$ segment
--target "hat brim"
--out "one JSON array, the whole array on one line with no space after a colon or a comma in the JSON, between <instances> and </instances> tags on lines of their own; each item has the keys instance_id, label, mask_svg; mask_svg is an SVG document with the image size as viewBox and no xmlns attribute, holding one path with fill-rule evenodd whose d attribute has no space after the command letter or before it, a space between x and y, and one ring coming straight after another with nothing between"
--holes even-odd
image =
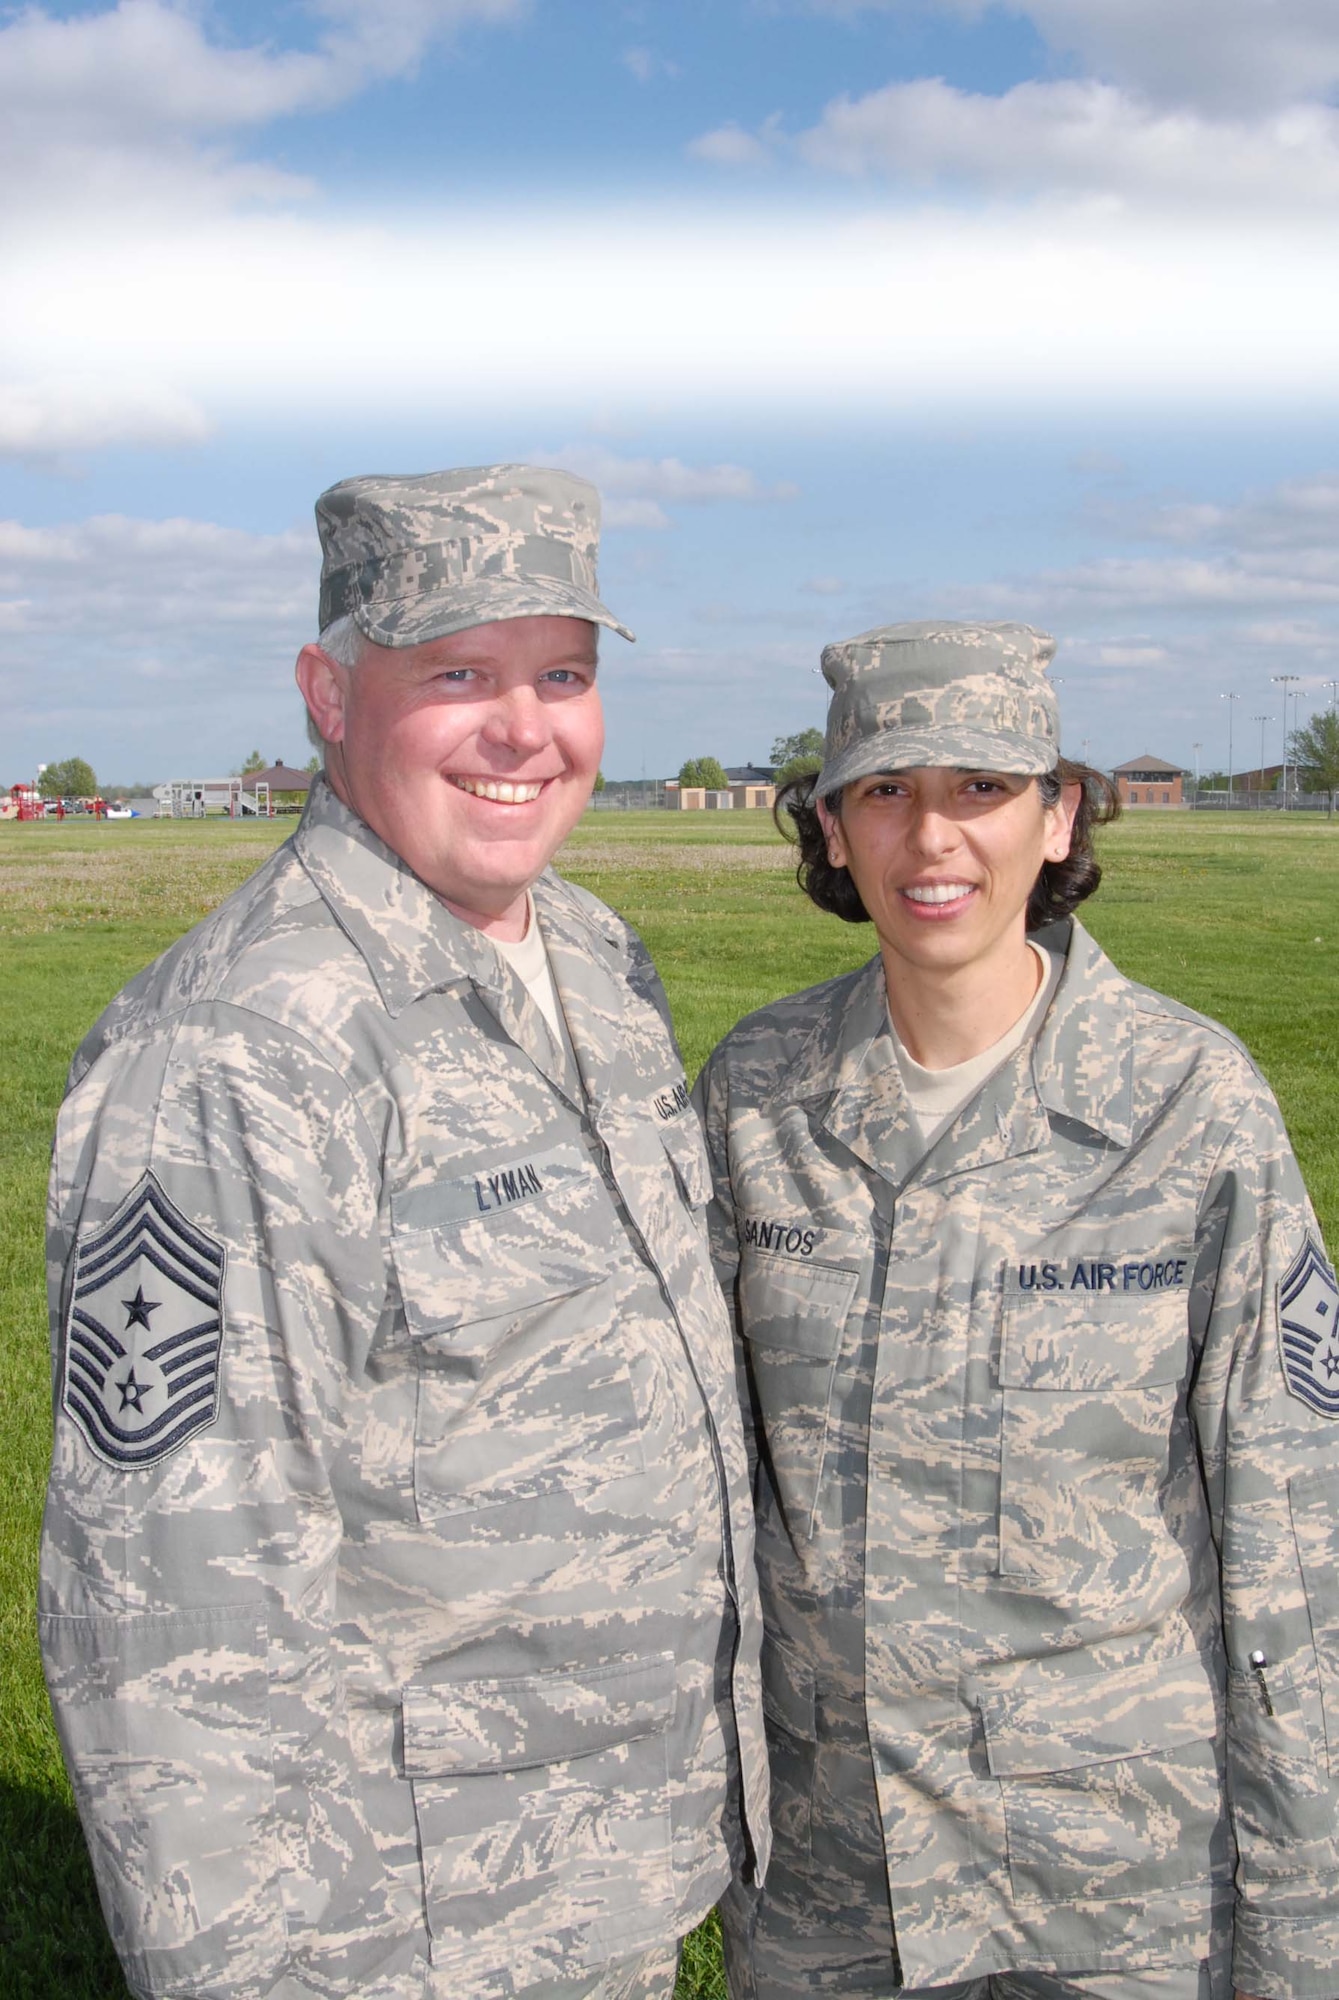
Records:
<instances>
[{"instance_id":1,"label":"hat brim","mask_svg":"<svg viewBox=\"0 0 1339 2000\"><path fill-rule=\"evenodd\" d=\"M824 798L857 779L878 773L906 770L921 767L978 770L1009 775L1040 775L1054 770L1060 754L1058 745L1008 732L948 727L931 729L900 729L862 738L849 746L821 768L815 787L816 796Z\"/></svg>"},{"instance_id":2,"label":"hat brim","mask_svg":"<svg viewBox=\"0 0 1339 2000\"><path fill-rule=\"evenodd\" d=\"M557 615L585 619L614 631L630 642L636 638L592 593L559 578L533 577L491 578L472 586L442 589L399 598L360 604L351 612L358 629L374 643L392 649L403 649L481 625L511 618Z\"/></svg>"}]
</instances>

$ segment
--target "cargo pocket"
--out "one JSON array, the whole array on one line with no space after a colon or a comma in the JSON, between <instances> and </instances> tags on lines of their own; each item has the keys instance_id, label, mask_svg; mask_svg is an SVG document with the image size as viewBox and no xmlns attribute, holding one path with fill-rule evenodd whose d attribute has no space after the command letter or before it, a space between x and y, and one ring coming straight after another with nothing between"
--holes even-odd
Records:
<instances>
[{"instance_id":1,"label":"cargo pocket","mask_svg":"<svg viewBox=\"0 0 1339 2000\"><path fill-rule=\"evenodd\" d=\"M644 1469L641 1429L616 1313L584 1296L607 1282L617 1257L612 1212L603 1178L574 1145L392 1195L392 1256L419 1375L415 1431L415 1494L419 1519L433 1519L566 1491L582 1494Z\"/></svg>"},{"instance_id":2,"label":"cargo pocket","mask_svg":"<svg viewBox=\"0 0 1339 2000\"><path fill-rule=\"evenodd\" d=\"M1296 1685L1286 1668L1268 1669L1269 1714L1256 1676L1235 1670L1229 1673L1227 1696L1228 1791L1243 1880L1256 1882L1333 1873L1339 1866L1334 1789L1320 1771Z\"/></svg>"},{"instance_id":3,"label":"cargo pocket","mask_svg":"<svg viewBox=\"0 0 1339 2000\"><path fill-rule=\"evenodd\" d=\"M1151 1562L1183 1563L1160 1506L1175 1404L1190 1361L1184 1289L1162 1293L1004 1294L998 1368L1001 1393L999 1573L1061 1600L1072 1600L1091 1588L1095 1576L1139 1575L1146 1583Z\"/></svg>"},{"instance_id":4,"label":"cargo pocket","mask_svg":"<svg viewBox=\"0 0 1339 2000\"><path fill-rule=\"evenodd\" d=\"M268 1706L267 1629L264 1611L251 1607L126 1616L39 1616L39 1633L62 1749L73 1783L108 1930L133 1985L150 1995L189 1994L236 1984L268 1988L286 1950Z\"/></svg>"},{"instance_id":5,"label":"cargo pocket","mask_svg":"<svg viewBox=\"0 0 1339 2000\"><path fill-rule=\"evenodd\" d=\"M776 1861L789 1868L806 1866L810 1857L812 1832L812 1800L816 1763L815 1679L805 1662L769 1634L764 1635L760 1663L762 1701L771 1777L771 1818Z\"/></svg>"},{"instance_id":6,"label":"cargo pocket","mask_svg":"<svg viewBox=\"0 0 1339 2000\"><path fill-rule=\"evenodd\" d=\"M643 1948L670 1935L674 1911L667 1745L677 1689L674 1659L668 1651L633 1661L517 1679L407 1685L403 1692L403 1756L415 1800L433 1964L483 1989L489 1969L506 1972L517 1988L557 1976L563 1966L592 1964Z\"/></svg>"},{"instance_id":7,"label":"cargo pocket","mask_svg":"<svg viewBox=\"0 0 1339 2000\"><path fill-rule=\"evenodd\" d=\"M777 1498L793 1541L812 1535L826 1447L832 1389L845 1324L859 1283L859 1271L822 1260L849 1245L852 1262L859 1257L858 1240L843 1233L744 1220L759 1240L742 1243L738 1283L741 1331L748 1345L750 1377L760 1422L759 1451L768 1463Z\"/></svg>"},{"instance_id":8,"label":"cargo pocket","mask_svg":"<svg viewBox=\"0 0 1339 2000\"><path fill-rule=\"evenodd\" d=\"M1019 1903L1117 1899L1203 1880L1223 1810L1214 1697L1203 1663L1194 1655L1184 1660L986 1693L980 1700L989 1770L1000 1786L1013 1897Z\"/></svg>"}]
</instances>

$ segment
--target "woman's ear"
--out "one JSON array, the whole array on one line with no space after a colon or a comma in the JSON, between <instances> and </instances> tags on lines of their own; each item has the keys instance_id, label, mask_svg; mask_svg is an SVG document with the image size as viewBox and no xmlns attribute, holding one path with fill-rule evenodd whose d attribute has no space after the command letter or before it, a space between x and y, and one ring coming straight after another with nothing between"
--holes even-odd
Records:
<instances>
[{"instance_id":1,"label":"woman's ear","mask_svg":"<svg viewBox=\"0 0 1339 2000\"><path fill-rule=\"evenodd\" d=\"M1077 781L1063 785L1059 802L1044 809L1046 822L1044 860L1054 863L1062 861L1070 854L1075 819L1083 794L1083 785Z\"/></svg>"},{"instance_id":2,"label":"woman's ear","mask_svg":"<svg viewBox=\"0 0 1339 2000\"><path fill-rule=\"evenodd\" d=\"M843 836L840 816L832 811L823 799L817 799L815 803L818 816L825 837L829 863L834 867L847 867L847 852Z\"/></svg>"}]
</instances>

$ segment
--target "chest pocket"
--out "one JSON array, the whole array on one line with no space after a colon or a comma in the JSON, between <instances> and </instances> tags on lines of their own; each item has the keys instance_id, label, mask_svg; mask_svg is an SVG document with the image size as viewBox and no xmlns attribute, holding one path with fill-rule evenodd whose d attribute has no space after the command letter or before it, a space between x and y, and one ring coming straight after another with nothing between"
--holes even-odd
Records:
<instances>
[{"instance_id":1,"label":"chest pocket","mask_svg":"<svg viewBox=\"0 0 1339 2000\"><path fill-rule=\"evenodd\" d=\"M615 1277L621 1241L612 1202L601 1175L576 1146L570 1145L401 1192L392 1198L392 1253L418 1374L414 1448L416 1501L420 1518L433 1518L565 1492L578 1495L644 1469L640 1424L619 1329Z\"/></svg>"},{"instance_id":2,"label":"chest pocket","mask_svg":"<svg viewBox=\"0 0 1339 2000\"><path fill-rule=\"evenodd\" d=\"M704 1208L711 1195L710 1171L701 1130L696 1116L690 1109L659 1127L661 1141L673 1167L675 1177L685 1202L693 1210Z\"/></svg>"},{"instance_id":3,"label":"chest pocket","mask_svg":"<svg viewBox=\"0 0 1339 2000\"><path fill-rule=\"evenodd\" d=\"M827 1449L834 1387L844 1331L859 1285L863 1244L857 1235L779 1219L745 1216L740 1219L741 1239L738 1297L761 1460L766 1465L790 1535L796 1540L812 1536Z\"/></svg>"},{"instance_id":4,"label":"chest pocket","mask_svg":"<svg viewBox=\"0 0 1339 2000\"><path fill-rule=\"evenodd\" d=\"M1172 1431L1182 1385L1189 1371L1188 1292L1184 1287L1151 1292L1005 1293L997 1369L1002 1401L999 1530L999 1572L1045 1591L1055 1601L1073 1601L1104 1577L1147 1591L1159 1564L1183 1565L1184 1559L1167 1526L1159 1498L1169 1471Z\"/></svg>"}]
</instances>

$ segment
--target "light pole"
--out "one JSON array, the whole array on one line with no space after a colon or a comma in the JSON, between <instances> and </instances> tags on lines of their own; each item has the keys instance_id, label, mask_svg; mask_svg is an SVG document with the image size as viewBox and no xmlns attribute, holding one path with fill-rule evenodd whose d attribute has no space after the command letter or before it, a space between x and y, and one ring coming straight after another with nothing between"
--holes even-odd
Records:
<instances>
[{"instance_id":1,"label":"light pole","mask_svg":"<svg viewBox=\"0 0 1339 2000\"><path fill-rule=\"evenodd\" d=\"M1263 790L1265 747L1265 726L1271 718L1267 715L1261 714L1252 717L1253 721L1259 722L1261 726L1260 753L1260 764L1256 790Z\"/></svg>"},{"instance_id":2,"label":"light pole","mask_svg":"<svg viewBox=\"0 0 1339 2000\"><path fill-rule=\"evenodd\" d=\"M1197 794L1200 786L1200 754L1202 747L1201 742L1193 742L1192 747L1195 759L1195 781Z\"/></svg>"},{"instance_id":3,"label":"light pole","mask_svg":"<svg viewBox=\"0 0 1339 2000\"><path fill-rule=\"evenodd\" d=\"M1271 676L1271 681L1284 687L1284 745L1282 783L1285 810L1288 802L1288 752L1289 742L1288 719L1288 702L1291 689L1301 678L1295 674L1281 674ZM1297 697L1293 695L1294 703Z\"/></svg>"},{"instance_id":4,"label":"light pole","mask_svg":"<svg viewBox=\"0 0 1339 2000\"><path fill-rule=\"evenodd\" d=\"M1234 709L1232 705L1242 697L1236 693L1224 693L1219 696L1229 703L1229 745L1227 801L1227 808L1231 808L1233 793L1233 727Z\"/></svg>"},{"instance_id":5,"label":"light pole","mask_svg":"<svg viewBox=\"0 0 1339 2000\"><path fill-rule=\"evenodd\" d=\"M1336 702L1339 695L1339 679L1331 679L1322 684L1329 686L1330 692L1330 708L1333 713L1336 708Z\"/></svg>"}]
</instances>

